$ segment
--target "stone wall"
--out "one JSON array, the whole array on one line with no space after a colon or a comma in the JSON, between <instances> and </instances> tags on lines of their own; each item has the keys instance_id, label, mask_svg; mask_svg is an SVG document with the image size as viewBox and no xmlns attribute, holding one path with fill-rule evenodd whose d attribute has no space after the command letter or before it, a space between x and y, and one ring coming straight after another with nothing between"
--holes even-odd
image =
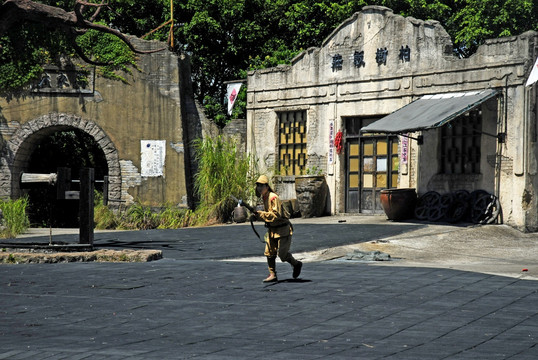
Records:
<instances>
[{"instance_id":1,"label":"stone wall","mask_svg":"<svg viewBox=\"0 0 538 360\"><path fill-rule=\"evenodd\" d=\"M25 97L11 98L0 98L0 136L2 147L0 163L0 196L4 198L17 196L20 192L18 181L21 172L26 170L36 143L55 132L78 128L94 138L106 155L110 180L109 197L112 205L128 204L136 200L148 205L157 205L167 203L188 206L192 195L192 174L193 160L190 145L192 139L201 136L201 122L197 107L193 99L188 58L164 50L150 54L139 55L138 68L123 74L127 83L96 76L90 87L83 89L66 88L30 91ZM152 176L141 176L141 144L142 140L162 140L166 147L162 175ZM142 40L132 37L131 40L139 50L152 50L167 47L163 43Z\"/></svg>"},{"instance_id":2,"label":"stone wall","mask_svg":"<svg viewBox=\"0 0 538 360\"><path fill-rule=\"evenodd\" d=\"M117 149L110 139L95 122L89 121L77 116L52 113L24 123L15 129L9 140L3 150L2 162L0 168L0 177L1 181L0 194L2 198L16 197L20 195L19 180L20 176L14 176L11 174L19 174L24 171L29 158L32 154L35 145L52 132L55 131L71 129L79 129L85 132L94 138L104 152L107 161L109 181L109 198L111 202L119 202L122 198L122 186L120 166Z\"/></svg>"},{"instance_id":3,"label":"stone wall","mask_svg":"<svg viewBox=\"0 0 538 360\"><path fill-rule=\"evenodd\" d=\"M247 129L246 124L246 119L234 119L229 122L222 130L223 135L231 139L237 143L241 151L246 152L246 133Z\"/></svg>"}]
</instances>

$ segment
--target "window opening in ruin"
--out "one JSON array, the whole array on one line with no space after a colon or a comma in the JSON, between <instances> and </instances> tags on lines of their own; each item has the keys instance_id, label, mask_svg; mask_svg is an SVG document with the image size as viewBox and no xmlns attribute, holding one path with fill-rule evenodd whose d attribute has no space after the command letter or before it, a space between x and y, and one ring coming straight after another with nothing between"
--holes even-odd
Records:
<instances>
[{"instance_id":1,"label":"window opening in ruin","mask_svg":"<svg viewBox=\"0 0 538 360\"><path fill-rule=\"evenodd\" d=\"M480 169L482 118L481 111L479 109L470 111L447 124L441 128L440 174L480 174Z\"/></svg>"},{"instance_id":2,"label":"window opening in ruin","mask_svg":"<svg viewBox=\"0 0 538 360\"><path fill-rule=\"evenodd\" d=\"M306 111L292 111L290 112L282 112L278 113L279 123L279 134L278 149L279 155L278 170L280 174L284 176L297 175L301 175L306 173L306 163L307 159L306 146Z\"/></svg>"}]
</instances>

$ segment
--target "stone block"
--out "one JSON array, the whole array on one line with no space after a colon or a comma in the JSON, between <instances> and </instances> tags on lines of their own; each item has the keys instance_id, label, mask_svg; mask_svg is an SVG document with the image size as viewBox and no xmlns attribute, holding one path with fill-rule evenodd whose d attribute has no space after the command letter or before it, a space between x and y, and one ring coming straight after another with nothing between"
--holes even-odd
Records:
<instances>
[{"instance_id":1,"label":"stone block","mask_svg":"<svg viewBox=\"0 0 538 360\"><path fill-rule=\"evenodd\" d=\"M303 218L316 217L324 215L325 211L326 203L328 192L328 187L324 176L297 176L295 180L295 187L297 203Z\"/></svg>"}]
</instances>

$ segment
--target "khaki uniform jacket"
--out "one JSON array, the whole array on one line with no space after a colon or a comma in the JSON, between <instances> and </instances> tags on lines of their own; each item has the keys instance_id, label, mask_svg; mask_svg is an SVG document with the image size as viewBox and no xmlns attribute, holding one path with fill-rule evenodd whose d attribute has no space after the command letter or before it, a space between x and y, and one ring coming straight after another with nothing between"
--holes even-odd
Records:
<instances>
[{"instance_id":1,"label":"khaki uniform jacket","mask_svg":"<svg viewBox=\"0 0 538 360\"><path fill-rule=\"evenodd\" d=\"M289 220L285 217L283 215L282 203L277 194L269 191L263 198L264 210L258 212L259 217L265 222L268 229L269 236L272 238L278 238L292 235L292 229Z\"/></svg>"}]
</instances>

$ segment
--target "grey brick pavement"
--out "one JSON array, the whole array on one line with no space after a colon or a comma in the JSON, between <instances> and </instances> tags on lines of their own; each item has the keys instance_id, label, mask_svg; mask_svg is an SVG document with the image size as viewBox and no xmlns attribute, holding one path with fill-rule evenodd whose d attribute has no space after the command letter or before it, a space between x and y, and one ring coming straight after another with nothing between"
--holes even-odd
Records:
<instances>
[{"instance_id":1,"label":"grey brick pavement","mask_svg":"<svg viewBox=\"0 0 538 360\"><path fill-rule=\"evenodd\" d=\"M299 280L291 280L291 268L286 264L277 263L281 282L268 285L260 283L266 272L265 264L258 262L237 262L221 259L233 255L259 255L260 244L242 239L248 227L236 226L170 231L99 234L97 242L103 246L164 248L165 259L147 263L89 263L0 265L0 359L324 359L538 359L538 282L448 269L389 267L339 260L306 264ZM303 229L303 237L295 244L304 250L321 247L321 243L334 236L334 228Z\"/></svg>"}]
</instances>

